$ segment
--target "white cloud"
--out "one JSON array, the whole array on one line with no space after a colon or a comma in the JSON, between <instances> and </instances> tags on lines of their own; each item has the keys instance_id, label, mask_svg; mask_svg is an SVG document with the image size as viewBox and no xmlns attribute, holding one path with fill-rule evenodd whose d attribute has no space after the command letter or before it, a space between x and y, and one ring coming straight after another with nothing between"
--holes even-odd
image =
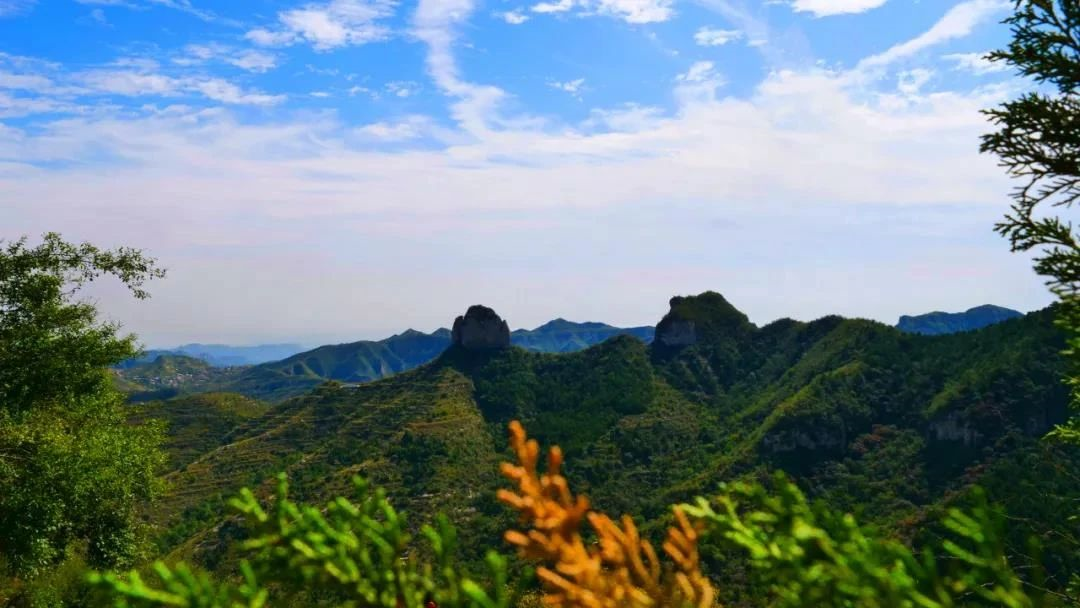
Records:
<instances>
[{"instance_id":1,"label":"white cloud","mask_svg":"<svg viewBox=\"0 0 1080 608\"><path fill-rule=\"evenodd\" d=\"M308 94L312 97L323 99L331 97L330 93L326 91L314 91Z\"/></svg>"},{"instance_id":2,"label":"white cloud","mask_svg":"<svg viewBox=\"0 0 1080 608\"><path fill-rule=\"evenodd\" d=\"M348 95L353 96L363 93L371 96L375 99L379 99L379 93L370 89L370 88L358 85L355 85L348 90Z\"/></svg>"},{"instance_id":3,"label":"white cloud","mask_svg":"<svg viewBox=\"0 0 1080 608\"><path fill-rule=\"evenodd\" d=\"M933 71L923 68L914 68L914 69L903 71L898 75L898 81L897 88L900 93L911 96L919 94L922 88L934 75Z\"/></svg>"},{"instance_id":4,"label":"white cloud","mask_svg":"<svg viewBox=\"0 0 1080 608\"><path fill-rule=\"evenodd\" d=\"M211 78L206 80L186 81L184 86L189 90L197 90L209 99L228 104L251 105L272 105L282 101L286 98L281 95L270 95L262 93L245 91L236 85L220 78Z\"/></svg>"},{"instance_id":5,"label":"white cloud","mask_svg":"<svg viewBox=\"0 0 1080 608\"><path fill-rule=\"evenodd\" d=\"M629 23L640 24L664 22L674 17L673 0L598 0L596 10L599 14L605 14L619 18Z\"/></svg>"},{"instance_id":6,"label":"white cloud","mask_svg":"<svg viewBox=\"0 0 1080 608\"><path fill-rule=\"evenodd\" d=\"M207 44L190 44L184 47L183 54L173 58L174 63L187 66L196 65L214 61L234 66L249 71L261 73L271 70L277 66L277 57L273 54L263 51L248 49L240 49L232 46L216 43Z\"/></svg>"},{"instance_id":7,"label":"white cloud","mask_svg":"<svg viewBox=\"0 0 1080 608\"><path fill-rule=\"evenodd\" d=\"M348 45L359 45L386 39L390 32L380 21L393 15L396 4L395 0L332 0L328 2L308 4L300 8L278 12L280 27L276 29L256 28L247 32L246 38L257 44L265 46L281 46L306 41L317 50L324 51Z\"/></svg>"},{"instance_id":8,"label":"white cloud","mask_svg":"<svg viewBox=\"0 0 1080 608\"><path fill-rule=\"evenodd\" d=\"M996 13L1006 10L1011 6L1010 0L968 0L954 6L926 32L912 39L894 46L882 53L863 59L858 66L864 69L884 66L916 54L926 49L950 40L966 37L979 25Z\"/></svg>"},{"instance_id":9,"label":"white cloud","mask_svg":"<svg viewBox=\"0 0 1080 608\"><path fill-rule=\"evenodd\" d=\"M534 12L541 13L559 13L571 10L576 4L576 0L557 0L553 2L541 2L533 5L530 9Z\"/></svg>"},{"instance_id":10,"label":"white cloud","mask_svg":"<svg viewBox=\"0 0 1080 608\"><path fill-rule=\"evenodd\" d=\"M475 9L475 0L420 0L412 20L412 34L428 46L426 61L428 71L439 90L459 100L451 107L451 114L463 130L477 134L490 132L489 125L496 117L498 104L505 98L505 92L494 86L471 83L461 77L453 49L458 36L457 28L466 21Z\"/></svg>"},{"instance_id":11,"label":"white cloud","mask_svg":"<svg viewBox=\"0 0 1080 608\"><path fill-rule=\"evenodd\" d=\"M495 16L503 20L507 23L513 25L519 25L525 23L530 18L520 8L509 11L495 13Z\"/></svg>"},{"instance_id":12,"label":"white cloud","mask_svg":"<svg viewBox=\"0 0 1080 608\"><path fill-rule=\"evenodd\" d=\"M390 94L400 98L406 98L415 95L420 91L420 87L418 83L411 81L390 81L384 86L385 90Z\"/></svg>"},{"instance_id":13,"label":"white cloud","mask_svg":"<svg viewBox=\"0 0 1080 608\"><path fill-rule=\"evenodd\" d=\"M714 63L710 61L698 61L691 65L688 71L677 76L678 81L693 83L700 83L715 79Z\"/></svg>"},{"instance_id":14,"label":"white cloud","mask_svg":"<svg viewBox=\"0 0 1080 608\"><path fill-rule=\"evenodd\" d=\"M155 73L148 73L131 70L105 69L94 69L77 74L75 80L81 85L98 93L113 94L128 96L140 96L147 95L168 96L177 95L184 88L181 80Z\"/></svg>"},{"instance_id":15,"label":"white cloud","mask_svg":"<svg viewBox=\"0 0 1080 608\"><path fill-rule=\"evenodd\" d=\"M585 78L579 78L574 80L562 82L558 81L549 81L548 85L553 88L569 93L576 98L580 99L580 93L582 90L585 82Z\"/></svg>"},{"instance_id":16,"label":"white cloud","mask_svg":"<svg viewBox=\"0 0 1080 608\"><path fill-rule=\"evenodd\" d=\"M395 122L379 122L366 125L357 129L355 134L362 139L369 139L384 142L401 142L421 138L433 129L430 119L422 116L410 116Z\"/></svg>"},{"instance_id":17,"label":"white cloud","mask_svg":"<svg viewBox=\"0 0 1080 608\"><path fill-rule=\"evenodd\" d=\"M556 0L540 2L532 5L530 10L537 13L562 13L578 8L583 15L597 14L611 16L630 23L641 24L667 21L674 16L673 0Z\"/></svg>"},{"instance_id":18,"label":"white cloud","mask_svg":"<svg viewBox=\"0 0 1080 608\"><path fill-rule=\"evenodd\" d=\"M720 46L742 38L742 33L737 30L728 30L706 27L702 27L695 33L694 38L697 45L704 46Z\"/></svg>"},{"instance_id":19,"label":"white cloud","mask_svg":"<svg viewBox=\"0 0 1080 608\"><path fill-rule=\"evenodd\" d=\"M277 60L275 56L271 54L258 51L249 50L243 51L236 55L226 58L226 62L245 70L256 72L264 72L273 69L277 64Z\"/></svg>"},{"instance_id":20,"label":"white cloud","mask_svg":"<svg viewBox=\"0 0 1080 608\"><path fill-rule=\"evenodd\" d=\"M35 74L18 74L0 70L0 89L6 89L23 90L43 92L55 88L54 83L47 77Z\"/></svg>"},{"instance_id":21,"label":"white cloud","mask_svg":"<svg viewBox=\"0 0 1080 608\"><path fill-rule=\"evenodd\" d=\"M955 62L955 69L969 71L977 75L981 75L1008 71L1010 67L1007 63L1000 61L994 62L986 58L987 53L957 53L943 55L943 59L949 60Z\"/></svg>"},{"instance_id":22,"label":"white cloud","mask_svg":"<svg viewBox=\"0 0 1080 608\"><path fill-rule=\"evenodd\" d=\"M884 5L888 0L793 0L792 5L793 9L798 12L808 12L813 13L815 17L820 17L844 14L862 13Z\"/></svg>"},{"instance_id":23,"label":"white cloud","mask_svg":"<svg viewBox=\"0 0 1080 608\"><path fill-rule=\"evenodd\" d=\"M680 104L686 106L710 103L715 99L716 90L725 84L725 80L715 70L714 62L708 61L698 61L691 65L687 72L680 74L676 77L677 85L674 92L676 98Z\"/></svg>"}]
</instances>

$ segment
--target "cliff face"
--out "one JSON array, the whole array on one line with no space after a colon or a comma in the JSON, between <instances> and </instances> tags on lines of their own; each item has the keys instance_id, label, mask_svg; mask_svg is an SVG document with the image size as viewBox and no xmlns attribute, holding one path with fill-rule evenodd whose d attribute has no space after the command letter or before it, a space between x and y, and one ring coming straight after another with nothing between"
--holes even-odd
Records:
<instances>
[{"instance_id":1,"label":"cliff face","mask_svg":"<svg viewBox=\"0 0 1080 608\"><path fill-rule=\"evenodd\" d=\"M453 325L452 334L452 344L471 350L485 350L510 348L510 332L508 324L493 309L479 305L474 305L469 308L465 315L457 317Z\"/></svg>"}]
</instances>

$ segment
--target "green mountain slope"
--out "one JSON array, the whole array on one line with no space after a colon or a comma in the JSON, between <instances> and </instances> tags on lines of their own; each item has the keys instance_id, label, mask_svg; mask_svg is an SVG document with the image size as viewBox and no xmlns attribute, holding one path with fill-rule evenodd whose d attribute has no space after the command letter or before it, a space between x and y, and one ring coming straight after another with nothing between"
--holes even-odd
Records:
<instances>
[{"instance_id":1,"label":"green mountain slope","mask_svg":"<svg viewBox=\"0 0 1080 608\"><path fill-rule=\"evenodd\" d=\"M152 402L134 406L131 418L135 423L150 420L159 420L165 423L167 436L164 446L170 456L170 469L181 468L218 446L227 443L229 436L245 422L259 417L268 412L270 406L237 394L221 393L205 393Z\"/></svg>"},{"instance_id":2,"label":"green mountain slope","mask_svg":"<svg viewBox=\"0 0 1080 608\"><path fill-rule=\"evenodd\" d=\"M169 552L215 566L227 559L228 529L216 527L223 499L242 486L263 483L274 471L288 470L300 497L316 500L347 491L349 477L360 473L387 487L397 503L410 512L446 511L459 522L471 558L509 522L492 495L499 482L496 465L505 452L505 422L519 418L540 441L561 444L568 457L567 475L605 511L637 513L654 522L665 516L668 504L710 491L720 482L781 468L793 474L813 495L864 514L871 521L911 537L927 515L949 501L962 500L969 485L981 481L1010 502L1019 517L1052 501L1021 501L1010 495L1005 477L1022 467L1076 466L1080 459L1073 448L1046 449L1037 438L1065 416L1066 392L1060 381L1062 341L1047 310L965 334L931 337L906 334L876 322L828 317L809 323L783 320L758 328L718 294L675 299L651 346L624 335L579 352L555 355L512 348L471 351L455 345L431 363L374 383L324 385L241 425L224 444L169 474L173 490L156 520L165 530ZM1059 497L1080 497L1080 481L1042 490Z\"/></svg>"}]
</instances>

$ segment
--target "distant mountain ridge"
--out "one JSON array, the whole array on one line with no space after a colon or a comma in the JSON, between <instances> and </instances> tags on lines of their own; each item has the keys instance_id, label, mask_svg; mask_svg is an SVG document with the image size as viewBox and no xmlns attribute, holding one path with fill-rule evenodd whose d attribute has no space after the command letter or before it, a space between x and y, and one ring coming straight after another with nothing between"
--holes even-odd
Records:
<instances>
[{"instance_id":1,"label":"distant mountain ridge","mask_svg":"<svg viewBox=\"0 0 1080 608\"><path fill-rule=\"evenodd\" d=\"M118 375L146 388L158 389L164 386L179 389L176 394L212 391L228 391L270 401L278 401L304 393L330 379L351 384L368 382L412 369L435 359L451 345L451 331L443 327L429 333L411 329L382 340L326 345L307 351L293 353L281 359L200 376L206 382L189 382L190 374L185 375L183 382L177 382L159 372L170 369L165 363L197 356L171 351L149 351L144 357L121 364ZM598 322L574 322L559 318L531 330L519 329L510 333L511 343L531 351L546 353L563 353L579 351L619 335L632 336L646 343L651 343L654 328L650 326L621 328Z\"/></svg>"},{"instance_id":2,"label":"distant mountain ridge","mask_svg":"<svg viewBox=\"0 0 1080 608\"><path fill-rule=\"evenodd\" d=\"M937 311L925 314L911 316L907 315L901 316L896 326L900 331L925 335L942 335L977 330L1007 320L1024 316L1022 312L994 305L981 305L959 313L949 313Z\"/></svg>"},{"instance_id":3,"label":"distant mountain ridge","mask_svg":"<svg viewBox=\"0 0 1080 608\"><path fill-rule=\"evenodd\" d=\"M215 367L230 367L254 365L281 360L304 350L306 347L296 344L268 344L248 346L237 346L217 344L207 344L191 343L172 348L147 350L139 357L123 362L119 367L123 368L154 361L162 355L178 355L200 359Z\"/></svg>"}]
</instances>

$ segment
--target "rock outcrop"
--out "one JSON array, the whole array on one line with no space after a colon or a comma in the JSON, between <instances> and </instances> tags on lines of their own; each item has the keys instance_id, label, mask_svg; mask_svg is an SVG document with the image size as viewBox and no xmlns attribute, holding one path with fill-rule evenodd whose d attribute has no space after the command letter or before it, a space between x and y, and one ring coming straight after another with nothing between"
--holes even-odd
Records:
<instances>
[{"instance_id":1,"label":"rock outcrop","mask_svg":"<svg viewBox=\"0 0 1080 608\"><path fill-rule=\"evenodd\" d=\"M673 347L690 346L697 343L697 335L695 323L691 320L679 319L672 318L661 323L657 328L655 336L655 340L665 346Z\"/></svg>"},{"instance_id":2,"label":"rock outcrop","mask_svg":"<svg viewBox=\"0 0 1080 608\"><path fill-rule=\"evenodd\" d=\"M493 309L479 305L474 305L469 308L465 315L457 317L453 325L452 334L452 344L471 350L485 350L510 348L510 332L508 324Z\"/></svg>"}]
</instances>

